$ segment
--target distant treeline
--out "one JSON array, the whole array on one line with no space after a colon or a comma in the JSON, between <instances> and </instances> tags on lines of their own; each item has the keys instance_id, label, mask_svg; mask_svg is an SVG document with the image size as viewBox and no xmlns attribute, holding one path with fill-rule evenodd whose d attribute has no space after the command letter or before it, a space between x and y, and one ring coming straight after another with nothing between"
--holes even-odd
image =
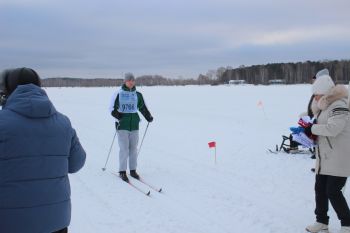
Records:
<instances>
[{"instance_id":1,"label":"distant treeline","mask_svg":"<svg viewBox=\"0 0 350 233\"><path fill-rule=\"evenodd\" d=\"M350 60L335 60L333 61L320 61L314 62L310 61L294 63L277 63L262 65L255 65L247 67L243 66L243 65L238 68L225 67L221 67L216 70L210 70L205 74L200 74L197 79L185 79L181 78L175 79L166 78L159 75L144 75L136 78L137 86L163 86L186 85L213 85L226 84L231 80L244 80L250 84L268 84L270 80L281 79L287 84L309 83L311 78L316 74L316 72L324 68L328 68L331 76L336 83L348 83L350 79ZM48 87L106 87L119 86L123 83L123 79L88 79L63 77L65 78L51 78L43 79L42 82L43 86Z\"/></svg>"},{"instance_id":2,"label":"distant treeline","mask_svg":"<svg viewBox=\"0 0 350 233\"><path fill-rule=\"evenodd\" d=\"M263 65L255 65L248 67L241 66L241 67L234 69L226 69L222 76L218 77L218 83L226 83L230 80L244 80L248 83L253 84L268 84L269 80L277 79L281 79L285 81L285 83L289 84L310 83L311 78L316 74L316 72L324 68L328 68L331 76L336 83L348 83L350 79L350 60L343 60L339 61L334 61L312 62L312 61L293 63L278 63Z\"/></svg>"},{"instance_id":3,"label":"distant treeline","mask_svg":"<svg viewBox=\"0 0 350 233\"><path fill-rule=\"evenodd\" d=\"M93 79L73 78L66 77L62 78L47 78L42 80L42 86L47 87L112 87L119 86L123 84L123 79L105 79L101 78L97 79ZM164 86L187 85L197 85L198 81L194 79L171 79L163 77L159 75L145 75L136 78L136 82L138 86Z\"/></svg>"},{"instance_id":4,"label":"distant treeline","mask_svg":"<svg viewBox=\"0 0 350 233\"><path fill-rule=\"evenodd\" d=\"M90 79L76 78L64 77L62 78L50 78L42 79L42 86L47 87L106 87L120 85L124 82L123 81L122 79Z\"/></svg>"}]
</instances>

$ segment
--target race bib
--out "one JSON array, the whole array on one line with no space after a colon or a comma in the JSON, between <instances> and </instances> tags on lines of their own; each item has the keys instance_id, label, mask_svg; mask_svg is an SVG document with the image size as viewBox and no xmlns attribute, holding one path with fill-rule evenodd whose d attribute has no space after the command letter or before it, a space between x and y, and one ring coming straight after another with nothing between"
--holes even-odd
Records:
<instances>
[{"instance_id":1,"label":"race bib","mask_svg":"<svg viewBox=\"0 0 350 233\"><path fill-rule=\"evenodd\" d=\"M136 91L132 92L121 90L119 94L119 107L118 112L125 113L137 113L137 106L138 100Z\"/></svg>"}]
</instances>

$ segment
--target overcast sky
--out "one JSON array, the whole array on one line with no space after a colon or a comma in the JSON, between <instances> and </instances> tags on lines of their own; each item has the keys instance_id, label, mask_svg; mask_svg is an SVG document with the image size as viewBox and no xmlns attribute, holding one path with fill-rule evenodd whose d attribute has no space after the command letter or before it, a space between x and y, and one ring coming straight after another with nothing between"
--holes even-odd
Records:
<instances>
[{"instance_id":1,"label":"overcast sky","mask_svg":"<svg viewBox=\"0 0 350 233\"><path fill-rule=\"evenodd\" d=\"M109 78L119 78L124 72L132 72L136 75L147 74L158 74L171 78L197 78L199 74L219 67L273 63L274 62L293 62L310 60L314 61L326 59L350 59L350 0L342 0L200 0L35 0L0 0L0 69L24 66L36 69L43 78L58 76Z\"/></svg>"}]
</instances>

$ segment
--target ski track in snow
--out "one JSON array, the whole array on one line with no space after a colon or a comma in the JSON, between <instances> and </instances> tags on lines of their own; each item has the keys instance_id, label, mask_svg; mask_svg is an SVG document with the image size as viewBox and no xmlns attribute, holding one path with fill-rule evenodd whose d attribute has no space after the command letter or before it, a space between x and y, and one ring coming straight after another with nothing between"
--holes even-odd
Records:
<instances>
[{"instance_id":1,"label":"ski track in snow","mask_svg":"<svg viewBox=\"0 0 350 233\"><path fill-rule=\"evenodd\" d=\"M102 171L114 133L114 123L107 110L111 95L117 89L109 88L48 88L47 92L58 110L69 116L87 153L87 161L85 167L77 174L70 175L72 190L72 221L69 232L78 233L146 232L159 233L167 232L176 233L252 232L282 232L287 233L304 232L305 226L313 222L314 197L313 190L314 174L309 171L315 165L308 155L269 154L265 151L281 142L283 134L288 134L288 127L296 125L298 114L305 110L310 93L310 85L296 85L294 86L276 86L194 87L146 87L140 88L155 119L150 125L139 159L139 172L145 180L158 187L163 187L163 193L158 193L151 189L151 196L148 197L134 190L108 171L117 171L118 163L118 143L116 138L106 172ZM207 143L213 140L217 141L217 165L214 165L213 151L208 149ZM335 213L331 208L331 230L337 230L339 226ZM147 123L143 120L140 124L140 142ZM256 106L259 100L263 101L265 114ZM146 190L147 186L134 181L136 185Z\"/></svg>"}]
</instances>

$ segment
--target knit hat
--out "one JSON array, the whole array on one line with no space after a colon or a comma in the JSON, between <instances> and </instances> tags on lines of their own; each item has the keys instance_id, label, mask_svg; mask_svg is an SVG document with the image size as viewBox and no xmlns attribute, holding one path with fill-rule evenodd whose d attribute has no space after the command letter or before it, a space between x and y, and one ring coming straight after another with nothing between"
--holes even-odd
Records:
<instances>
[{"instance_id":1,"label":"knit hat","mask_svg":"<svg viewBox=\"0 0 350 233\"><path fill-rule=\"evenodd\" d=\"M126 82L127 81L134 81L135 79L134 75L131 73L126 73L124 77L124 81Z\"/></svg>"},{"instance_id":2,"label":"knit hat","mask_svg":"<svg viewBox=\"0 0 350 233\"><path fill-rule=\"evenodd\" d=\"M325 69L323 69L317 72L318 73L314 76L317 78L324 75L328 75L329 77L329 71L326 67Z\"/></svg>"},{"instance_id":3,"label":"knit hat","mask_svg":"<svg viewBox=\"0 0 350 233\"><path fill-rule=\"evenodd\" d=\"M5 70L2 74L2 90L7 96L11 94L17 87L18 85L33 84L34 84L40 87L41 85L40 77L38 75L35 71L29 68L15 68L17 69L13 69Z\"/></svg>"},{"instance_id":4,"label":"knit hat","mask_svg":"<svg viewBox=\"0 0 350 233\"><path fill-rule=\"evenodd\" d=\"M325 69L323 69L317 72L316 75L315 75L311 78L314 79L314 80L323 75L329 75L329 71L326 67Z\"/></svg>"},{"instance_id":5,"label":"knit hat","mask_svg":"<svg viewBox=\"0 0 350 233\"><path fill-rule=\"evenodd\" d=\"M329 75L325 74L322 75L317 77L314 83L313 84L312 89L312 93L315 95L324 95L328 93L335 85L333 81Z\"/></svg>"}]
</instances>

